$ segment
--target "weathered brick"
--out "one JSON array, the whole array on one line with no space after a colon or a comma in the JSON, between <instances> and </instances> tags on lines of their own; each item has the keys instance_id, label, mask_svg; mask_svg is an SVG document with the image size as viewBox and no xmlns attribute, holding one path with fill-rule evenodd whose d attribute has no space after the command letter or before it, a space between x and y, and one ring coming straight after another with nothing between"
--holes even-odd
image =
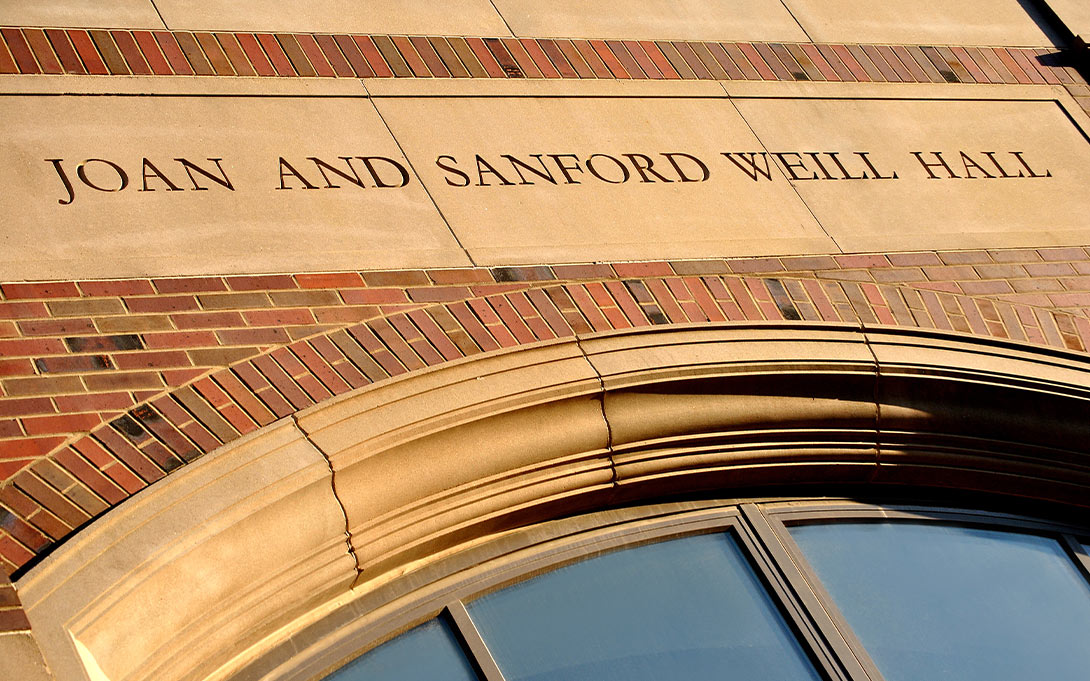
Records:
<instances>
[{"instance_id":1,"label":"weathered brick","mask_svg":"<svg viewBox=\"0 0 1090 681\"><path fill-rule=\"evenodd\" d=\"M235 276L227 277L227 283L229 288L234 291L250 291L284 289L292 289L297 288L295 280L289 275L255 275L251 276Z\"/></svg>"},{"instance_id":2,"label":"weathered brick","mask_svg":"<svg viewBox=\"0 0 1090 681\"><path fill-rule=\"evenodd\" d=\"M425 286L431 283L425 271L415 270L408 270L404 271L380 272L367 272L362 275L368 287L380 287L389 286L394 287Z\"/></svg>"},{"instance_id":3,"label":"weathered brick","mask_svg":"<svg viewBox=\"0 0 1090 681\"><path fill-rule=\"evenodd\" d=\"M47 306L53 315L58 317L126 314L126 309L120 298L86 298L75 300L60 300L50 301Z\"/></svg>"},{"instance_id":4,"label":"weathered brick","mask_svg":"<svg viewBox=\"0 0 1090 681\"><path fill-rule=\"evenodd\" d=\"M154 294L155 290L150 281L145 279L141 280L116 280L82 281L78 283L80 288L87 296L118 296L149 295Z\"/></svg>"},{"instance_id":5,"label":"weathered brick","mask_svg":"<svg viewBox=\"0 0 1090 681\"><path fill-rule=\"evenodd\" d=\"M15 419L0 419L0 439L22 437L24 434L19 421Z\"/></svg>"},{"instance_id":6,"label":"weathered brick","mask_svg":"<svg viewBox=\"0 0 1090 681\"><path fill-rule=\"evenodd\" d=\"M991 257L987 251L977 250L979 251L950 251L938 253L940 260L947 265L984 264L991 262Z\"/></svg>"},{"instance_id":7,"label":"weathered brick","mask_svg":"<svg viewBox=\"0 0 1090 681\"><path fill-rule=\"evenodd\" d=\"M961 282L960 285L964 293L971 295L988 295L1003 294L1011 292L1011 286L1007 281L999 280L990 280L986 281L969 281Z\"/></svg>"},{"instance_id":8,"label":"weathered brick","mask_svg":"<svg viewBox=\"0 0 1090 681\"><path fill-rule=\"evenodd\" d=\"M552 281L556 279L555 275L550 267L546 266L515 266L513 267L493 267L490 271L493 278L497 283L508 282L519 282L530 281L535 282L548 281Z\"/></svg>"},{"instance_id":9,"label":"weathered brick","mask_svg":"<svg viewBox=\"0 0 1090 681\"><path fill-rule=\"evenodd\" d=\"M83 376L88 389L94 391L129 390L160 388L165 385L159 372L149 371L143 372L112 372Z\"/></svg>"},{"instance_id":10,"label":"weathered brick","mask_svg":"<svg viewBox=\"0 0 1090 681\"><path fill-rule=\"evenodd\" d=\"M178 295L176 296L134 297L125 298L125 302L130 310L137 313L164 313L196 310L200 308L194 295Z\"/></svg>"},{"instance_id":11,"label":"weathered brick","mask_svg":"<svg viewBox=\"0 0 1090 681\"><path fill-rule=\"evenodd\" d=\"M55 413L56 411L51 400L47 397L30 397L28 398L9 398L0 400L0 417L19 416L33 414L40 414Z\"/></svg>"},{"instance_id":12,"label":"weathered brick","mask_svg":"<svg viewBox=\"0 0 1090 681\"><path fill-rule=\"evenodd\" d=\"M228 288L221 277L188 277L186 278L154 279L153 284L159 293L192 293L218 291L224 291Z\"/></svg>"},{"instance_id":13,"label":"weathered brick","mask_svg":"<svg viewBox=\"0 0 1090 681\"><path fill-rule=\"evenodd\" d=\"M0 633L11 632L30 631L30 624L24 611L20 609L13 609L11 610L0 610Z\"/></svg>"},{"instance_id":14,"label":"weathered brick","mask_svg":"<svg viewBox=\"0 0 1090 681\"><path fill-rule=\"evenodd\" d=\"M837 260L828 256L800 256L798 257L782 257L779 259L786 270L793 271L819 270L828 269L837 269L839 266Z\"/></svg>"},{"instance_id":15,"label":"weathered brick","mask_svg":"<svg viewBox=\"0 0 1090 681\"><path fill-rule=\"evenodd\" d=\"M447 285L492 282L494 281L491 273L485 269L479 269L468 268L464 269L444 269L428 270L427 274L433 283L440 285Z\"/></svg>"},{"instance_id":16,"label":"weathered brick","mask_svg":"<svg viewBox=\"0 0 1090 681\"><path fill-rule=\"evenodd\" d=\"M942 262L936 253L930 252L921 252L917 253L891 253L886 255L891 264L897 267L912 267L935 266L941 266Z\"/></svg>"},{"instance_id":17,"label":"weathered brick","mask_svg":"<svg viewBox=\"0 0 1090 681\"><path fill-rule=\"evenodd\" d=\"M34 339L22 339L0 340L0 357L12 357L34 355L55 355L64 354L65 350L64 345L58 338L36 338Z\"/></svg>"},{"instance_id":18,"label":"weathered brick","mask_svg":"<svg viewBox=\"0 0 1090 681\"><path fill-rule=\"evenodd\" d=\"M14 440L6 440L0 441L0 460L13 459L30 459L44 456L64 442L65 438L61 437L37 437Z\"/></svg>"},{"instance_id":19,"label":"weathered brick","mask_svg":"<svg viewBox=\"0 0 1090 681\"><path fill-rule=\"evenodd\" d=\"M96 332L96 328L90 318L66 318L62 319L43 319L19 322L18 326L22 334L28 336L58 336L76 334L92 334Z\"/></svg>"},{"instance_id":20,"label":"weathered brick","mask_svg":"<svg viewBox=\"0 0 1090 681\"><path fill-rule=\"evenodd\" d=\"M246 322L238 311L223 311L221 312L203 312L179 314L174 314L169 317L179 330L228 328L245 326Z\"/></svg>"},{"instance_id":21,"label":"weathered brick","mask_svg":"<svg viewBox=\"0 0 1090 681\"><path fill-rule=\"evenodd\" d=\"M216 295L211 294L198 296L202 307L208 310L218 310L241 309L267 307L272 304L266 293L228 293Z\"/></svg>"},{"instance_id":22,"label":"weathered brick","mask_svg":"<svg viewBox=\"0 0 1090 681\"><path fill-rule=\"evenodd\" d=\"M316 321L322 323L345 324L360 322L372 319L382 315L378 306L343 306L341 307L327 308L314 310Z\"/></svg>"},{"instance_id":23,"label":"weathered brick","mask_svg":"<svg viewBox=\"0 0 1090 681\"><path fill-rule=\"evenodd\" d=\"M82 392L84 388L81 378L77 376L38 376L34 377L3 379L3 386L8 396L18 397L38 395L63 394Z\"/></svg>"},{"instance_id":24,"label":"weathered brick","mask_svg":"<svg viewBox=\"0 0 1090 681\"><path fill-rule=\"evenodd\" d=\"M309 309L303 308L279 308L267 310L246 310L242 314L247 323L253 326L277 326L311 324L315 321L313 313Z\"/></svg>"},{"instance_id":25,"label":"weathered brick","mask_svg":"<svg viewBox=\"0 0 1090 681\"><path fill-rule=\"evenodd\" d=\"M395 303L407 302L408 298L406 292L400 289L386 288L376 288L372 289L356 289L344 291L340 294L347 304L372 304Z\"/></svg>"},{"instance_id":26,"label":"weathered brick","mask_svg":"<svg viewBox=\"0 0 1090 681\"><path fill-rule=\"evenodd\" d=\"M109 358L104 355L76 355L67 356L40 358L35 360L35 365L40 373L77 373L109 370L114 368Z\"/></svg>"},{"instance_id":27,"label":"weathered brick","mask_svg":"<svg viewBox=\"0 0 1090 681\"><path fill-rule=\"evenodd\" d=\"M71 446L58 451L55 455L55 460L69 472L111 505L115 505L128 497L128 493L121 487L88 462Z\"/></svg>"},{"instance_id":28,"label":"weathered brick","mask_svg":"<svg viewBox=\"0 0 1090 681\"><path fill-rule=\"evenodd\" d=\"M1012 280L1010 283L1014 290L1020 293L1051 292L1064 290L1064 288L1057 279L1038 278L1033 279L1024 279Z\"/></svg>"},{"instance_id":29,"label":"weathered brick","mask_svg":"<svg viewBox=\"0 0 1090 681\"><path fill-rule=\"evenodd\" d=\"M1035 250L1029 249L1002 249L989 251L992 260L998 263L1019 263L1040 262L1040 257Z\"/></svg>"},{"instance_id":30,"label":"weathered brick","mask_svg":"<svg viewBox=\"0 0 1090 681\"><path fill-rule=\"evenodd\" d=\"M342 300L336 291L326 290L300 290L298 291L283 291L269 293L270 297L275 305L287 307L324 307L342 305Z\"/></svg>"},{"instance_id":31,"label":"weathered brick","mask_svg":"<svg viewBox=\"0 0 1090 681\"><path fill-rule=\"evenodd\" d=\"M259 345L282 344L290 341L288 334L283 328L275 327L264 327L260 328L252 328L225 330L215 332L218 341L224 345Z\"/></svg>"},{"instance_id":32,"label":"weathered brick","mask_svg":"<svg viewBox=\"0 0 1090 681\"><path fill-rule=\"evenodd\" d=\"M34 367L29 358L21 358L19 359L0 359L0 377L34 375Z\"/></svg>"},{"instance_id":33,"label":"weathered brick","mask_svg":"<svg viewBox=\"0 0 1090 681\"><path fill-rule=\"evenodd\" d=\"M31 319L48 317L49 313L44 302L11 302L5 301L0 303L0 319Z\"/></svg>"},{"instance_id":34,"label":"weathered brick","mask_svg":"<svg viewBox=\"0 0 1090 681\"><path fill-rule=\"evenodd\" d=\"M471 290L467 287L429 287L427 288L412 288L408 289L408 294L410 299L416 302L447 302L465 299L471 297Z\"/></svg>"},{"instance_id":35,"label":"weathered brick","mask_svg":"<svg viewBox=\"0 0 1090 681\"><path fill-rule=\"evenodd\" d=\"M121 333L171 330L173 327L169 317L165 315L128 315L124 316L95 318L95 324L102 333Z\"/></svg>"},{"instance_id":36,"label":"weathered brick","mask_svg":"<svg viewBox=\"0 0 1090 681\"><path fill-rule=\"evenodd\" d=\"M133 334L90 337L73 337L65 338L65 343L71 352L76 353L105 352L139 350L144 348L144 344L140 336Z\"/></svg>"},{"instance_id":37,"label":"weathered brick","mask_svg":"<svg viewBox=\"0 0 1090 681\"><path fill-rule=\"evenodd\" d=\"M586 265L553 265L551 269L559 280L577 279L587 279L610 278L614 276L613 268L606 264L588 264ZM701 266L713 267L715 262L724 267L722 261L686 261L682 263L674 263L675 271L679 264L686 267Z\"/></svg>"},{"instance_id":38,"label":"weathered brick","mask_svg":"<svg viewBox=\"0 0 1090 681\"><path fill-rule=\"evenodd\" d=\"M1037 252L1043 260L1052 262L1059 261L1078 261L1087 259L1087 253L1080 248L1071 247L1069 248L1045 248L1037 249Z\"/></svg>"},{"instance_id":39,"label":"weathered brick","mask_svg":"<svg viewBox=\"0 0 1090 681\"><path fill-rule=\"evenodd\" d=\"M74 395L56 396L54 400L59 410L64 413L112 411L127 409L133 405L133 400L129 392L110 392L106 393L86 393Z\"/></svg>"},{"instance_id":40,"label":"weathered brick","mask_svg":"<svg viewBox=\"0 0 1090 681\"><path fill-rule=\"evenodd\" d=\"M85 413L72 413L52 416L23 417L22 424L28 435L34 436L88 432L102 422L97 414Z\"/></svg>"},{"instance_id":41,"label":"weathered brick","mask_svg":"<svg viewBox=\"0 0 1090 681\"><path fill-rule=\"evenodd\" d=\"M1031 263L1024 265L1024 269L1030 276L1037 277L1056 277L1074 274L1075 270L1071 263L1063 262L1051 262L1049 263Z\"/></svg>"},{"instance_id":42,"label":"weathered brick","mask_svg":"<svg viewBox=\"0 0 1090 681\"><path fill-rule=\"evenodd\" d=\"M114 363L118 369L126 370L132 369L167 368L187 367L192 365L189 357L185 352L178 350L169 350L165 351L156 351L118 354L112 357Z\"/></svg>"},{"instance_id":43,"label":"weathered brick","mask_svg":"<svg viewBox=\"0 0 1090 681\"><path fill-rule=\"evenodd\" d=\"M727 261L732 272L741 274L752 273L770 273L783 271L784 267L778 259L772 258L753 258L749 259L744 259ZM620 269L617 274L621 274Z\"/></svg>"},{"instance_id":44,"label":"weathered brick","mask_svg":"<svg viewBox=\"0 0 1090 681\"><path fill-rule=\"evenodd\" d=\"M199 366L220 367L232 365L242 360L260 353L259 347L229 347L189 350L188 353L194 365Z\"/></svg>"},{"instance_id":45,"label":"weathered brick","mask_svg":"<svg viewBox=\"0 0 1090 681\"><path fill-rule=\"evenodd\" d=\"M870 269L873 268L886 268L890 267L890 263L885 255L875 254L855 254L851 255L840 255L834 256L834 259L840 267L849 269L860 268Z\"/></svg>"},{"instance_id":46,"label":"weathered brick","mask_svg":"<svg viewBox=\"0 0 1090 681\"><path fill-rule=\"evenodd\" d=\"M310 289L363 287L364 283L360 274L355 272L339 273L296 274L295 279L300 288Z\"/></svg>"},{"instance_id":47,"label":"weathered brick","mask_svg":"<svg viewBox=\"0 0 1090 681\"><path fill-rule=\"evenodd\" d=\"M220 345L214 333L210 331L180 331L178 332L156 333L143 334L143 338L148 349L191 348L196 347L215 346Z\"/></svg>"},{"instance_id":48,"label":"weathered brick","mask_svg":"<svg viewBox=\"0 0 1090 681\"><path fill-rule=\"evenodd\" d=\"M9 283L0 285L4 297L11 300L20 299L65 298L80 298L80 293L75 283L66 281L60 282L22 283Z\"/></svg>"}]
</instances>

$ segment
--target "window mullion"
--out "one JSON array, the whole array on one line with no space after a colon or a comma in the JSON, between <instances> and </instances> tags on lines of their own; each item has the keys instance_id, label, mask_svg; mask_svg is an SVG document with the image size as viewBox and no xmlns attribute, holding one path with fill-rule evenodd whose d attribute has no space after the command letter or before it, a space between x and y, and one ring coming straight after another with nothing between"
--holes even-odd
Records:
<instances>
[{"instance_id":1,"label":"window mullion","mask_svg":"<svg viewBox=\"0 0 1090 681\"><path fill-rule=\"evenodd\" d=\"M803 622L814 640L824 642L824 647L819 643L821 654L826 646L834 659L830 660L828 652L821 656L828 673L835 671L833 678L842 678L851 681L884 681L883 677L838 612L830 611L811 585L819 584L807 566L794 559L786 547L791 540L779 523L772 522L756 504L742 504L740 508L748 528L753 532L755 540L777 570L779 579L788 593L782 596L797 604L809 621Z\"/></svg>"},{"instance_id":2,"label":"window mullion","mask_svg":"<svg viewBox=\"0 0 1090 681\"><path fill-rule=\"evenodd\" d=\"M461 600L447 604L445 610L457 634L464 644L467 654L484 678L483 681L505 681L504 677L481 635Z\"/></svg>"},{"instance_id":3,"label":"window mullion","mask_svg":"<svg viewBox=\"0 0 1090 681\"><path fill-rule=\"evenodd\" d=\"M1086 547L1075 537L1065 533L1061 538L1064 545L1068 552L1076 563L1081 574L1088 580L1090 580L1090 555L1088 555Z\"/></svg>"}]
</instances>

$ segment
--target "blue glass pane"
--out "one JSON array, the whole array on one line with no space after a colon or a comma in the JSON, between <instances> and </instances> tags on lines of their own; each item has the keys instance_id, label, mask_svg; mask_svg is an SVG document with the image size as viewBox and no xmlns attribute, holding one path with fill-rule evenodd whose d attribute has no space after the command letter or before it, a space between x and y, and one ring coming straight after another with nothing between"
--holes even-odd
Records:
<instances>
[{"instance_id":1,"label":"blue glass pane","mask_svg":"<svg viewBox=\"0 0 1090 681\"><path fill-rule=\"evenodd\" d=\"M834 523L792 527L791 533L848 622L888 681L1015 681L1090 678L1090 589L1058 542L1038 536L934 524L900 523Z\"/></svg>"},{"instance_id":2,"label":"blue glass pane","mask_svg":"<svg viewBox=\"0 0 1090 681\"><path fill-rule=\"evenodd\" d=\"M368 652L326 678L326 681L477 681L477 677L455 638L445 623L438 620L432 620L405 633Z\"/></svg>"},{"instance_id":3,"label":"blue glass pane","mask_svg":"<svg viewBox=\"0 0 1090 681\"><path fill-rule=\"evenodd\" d=\"M820 679L731 536L718 534L697 536L618 551L567 566L485 596L469 604L468 609L508 681L623 681L704 680L788 681Z\"/></svg>"}]
</instances>

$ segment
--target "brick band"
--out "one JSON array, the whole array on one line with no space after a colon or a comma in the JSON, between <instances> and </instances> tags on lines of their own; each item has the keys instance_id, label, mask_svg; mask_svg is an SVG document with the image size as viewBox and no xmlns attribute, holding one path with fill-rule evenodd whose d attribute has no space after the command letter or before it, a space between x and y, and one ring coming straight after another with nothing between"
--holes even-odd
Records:
<instances>
[{"instance_id":1,"label":"brick band","mask_svg":"<svg viewBox=\"0 0 1090 681\"><path fill-rule=\"evenodd\" d=\"M1047 49L959 46L805 44L626 40L553 39L274 33L205 32L75 29L4 28L0 30L0 74L174 75L363 78L415 77L428 78L670 79L945 83L982 83L1086 85L1072 55Z\"/></svg>"}]
</instances>

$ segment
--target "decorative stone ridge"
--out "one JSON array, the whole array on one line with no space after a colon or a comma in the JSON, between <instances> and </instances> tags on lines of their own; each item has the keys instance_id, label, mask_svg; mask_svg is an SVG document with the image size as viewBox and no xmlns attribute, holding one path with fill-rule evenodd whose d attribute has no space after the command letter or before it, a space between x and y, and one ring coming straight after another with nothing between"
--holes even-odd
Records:
<instances>
[{"instance_id":1,"label":"decorative stone ridge","mask_svg":"<svg viewBox=\"0 0 1090 681\"><path fill-rule=\"evenodd\" d=\"M960 46L801 44L628 40L608 40L320 34L8 28L0 29L0 74L179 75L382 78L389 77L483 78L669 79L1044 84L1086 86L1072 55L1044 49ZM1075 96L1090 95L1080 89Z\"/></svg>"},{"instance_id":2,"label":"decorative stone ridge","mask_svg":"<svg viewBox=\"0 0 1090 681\"><path fill-rule=\"evenodd\" d=\"M1011 340L1082 353L1090 350L1090 252L1082 247L1029 250L966 251L370 272L19 283L0 285L0 566L9 575L94 517L198 457L259 428L336 395L393 377L469 356L511 347L632 327L740 322L831 322L936 329Z\"/></svg>"}]
</instances>

